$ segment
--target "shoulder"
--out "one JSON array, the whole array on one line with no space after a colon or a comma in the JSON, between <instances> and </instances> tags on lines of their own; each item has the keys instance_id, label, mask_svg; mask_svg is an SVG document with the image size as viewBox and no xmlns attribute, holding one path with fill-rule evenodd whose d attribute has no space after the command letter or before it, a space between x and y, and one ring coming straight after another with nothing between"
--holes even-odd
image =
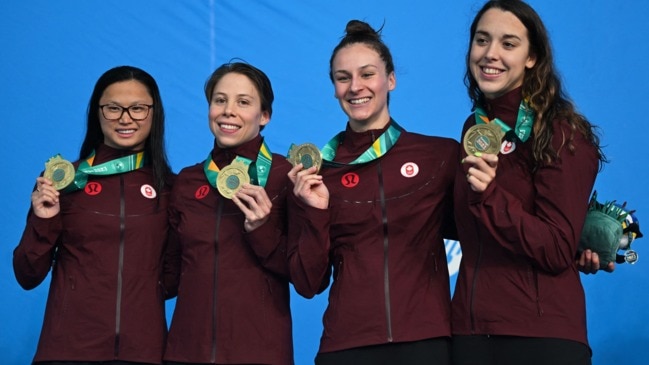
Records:
<instances>
[{"instance_id":1,"label":"shoulder","mask_svg":"<svg viewBox=\"0 0 649 365\"><path fill-rule=\"evenodd\" d=\"M181 169L181 170L177 175L175 179L176 184L184 180L191 179L198 175L203 176L204 175L203 166L203 162L200 162L193 165L187 166Z\"/></svg>"},{"instance_id":2,"label":"shoulder","mask_svg":"<svg viewBox=\"0 0 649 365\"><path fill-rule=\"evenodd\" d=\"M555 120L553 123L552 145L557 151L561 159L564 160L569 157L581 160L582 162L591 161L595 164L597 164L599 160L599 152L597 146L582 133L574 128L565 120Z\"/></svg>"},{"instance_id":3,"label":"shoulder","mask_svg":"<svg viewBox=\"0 0 649 365\"><path fill-rule=\"evenodd\" d=\"M452 138L448 137L437 136L433 136L410 132L404 131L402 134L400 139L403 138L403 141L409 144L415 144L419 146L436 149L453 150L459 148L459 142Z\"/></svg>"},{"instance_id":4,"label":"shoulder","mask_svg":"<svg viewBox=\"0 0 649 365\"><path fill-rule=\"evenodd\" d=\"M272 170L279 170L284 171L287 173L292 167L291 163L289 162L285 156L276 153L272 153Z\"/></svg>"},{"instance_id":5,"label":"shoulder","mask_svg":"<svg viewBox=\"0 0 649 365\"><path fill-rule=\"evenodd\" d=\"M166 190L171 190L171 189L174 185L177 179L177 174L173 172L169 172L169 173L165 175L165 180Z\"/></svg>"},{"instance_id":6,"label":"shoulder","mask_svg":"<svg viewBox=\"0 0 649 365\"><path fill-rule=\"evenodd\" d=\"M571 141L575 147L583 146L587 147L589 146L595 148L592 141L586 138L586 136L578 130L574 128L569 124L567 120L563 119L555 119L552 124L552 140L555 147L560 147L565 144L569 141Z\"/></svg>"}]
</instances>

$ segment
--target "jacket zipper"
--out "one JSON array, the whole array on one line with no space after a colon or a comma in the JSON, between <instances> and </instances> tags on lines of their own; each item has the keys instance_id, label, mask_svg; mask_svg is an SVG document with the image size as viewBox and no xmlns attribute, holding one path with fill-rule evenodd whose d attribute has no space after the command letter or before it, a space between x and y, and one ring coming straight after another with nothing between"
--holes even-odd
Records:
<instances>
[{"instance_id":1,"label":"jacket zipper","mask_svg":"<svg viewBox=\"0 0 649 365\"><path fill-rule=\"evenodd\" d=\"M120 338L121 326L121 307L123 283L124 248L125 244L125 214L124 183L124 179L123 175L120 175L120 225L119 234L120 236L119 243L118 266L117 279L116 312L116 323L115 334L114 353L115 359L119 357Z\"/></svg>"},{"instance_id":2,"label":"jacket zipper","mask_svg":"<svg viewBox=\"0 0 649 365\"><path fill-rule=\"evenodd\" d=\"M389 247L388 230L387 211L382 170L380 159L377 162L377 171L379 183L379 190L382 214L383 237L384 235L383 244L384 266L384 299L386 315L387 335L387 342L393 342L393 338L391 320L391 308L390 291L389 268L388 252ZM372 134L373 140L375 140L373 133Z\"/></svg>"},{"instance_id":3,"label":"jacket zipper","mask_svg":"<svg viewBox=\"0 0 649 365\"><path fill-rule=\"evenodd\" d=\"M219 197L217 208L216 231L214 241L214 251L213 286L213 295L212 302L213 300L212 313L212 347L210 363L216 363L217 337L217 290L218 256L218 252L220 227L223 205L223 198Z\"/></svg>"}]
</instances>

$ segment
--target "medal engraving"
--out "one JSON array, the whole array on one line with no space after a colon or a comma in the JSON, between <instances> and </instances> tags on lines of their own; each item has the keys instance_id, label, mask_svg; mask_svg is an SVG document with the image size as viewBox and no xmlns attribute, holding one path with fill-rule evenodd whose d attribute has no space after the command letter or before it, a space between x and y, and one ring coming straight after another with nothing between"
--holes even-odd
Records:
<instances>
[{"instance_id":1,"label":"medal engraving","mask_svg":"<svg viewBox=\"0 0 649 365\"><path fill-rule=\"evenodd\" d=\"M230 165L225 167L219 172L216 183L217 189L222 196L231 200L234 195L246 183L250 183L250 178L248 172L248 166L242 162L234 160Z\"/></svg>"},{"instance_id":2,"label":"medal engraving","mask_svg":"<svg viewBox=\"0 0 649 365\"><path fill-rule=\"evenodd\" d=\"M465 150L468 155L475 155L477 152L482 153L496 154L500 151L503 134L499 127L495 126L495 127L490 124L476 124L467 130L463 139L463 145Z\"/></svg>"},{"instance_id":3,"label":"medal engraving","mask_svg":"<svg viewBox=\"0 0 649 365\"><path fill-rule=\"evenodd\" d=\"M294 166L300 163L302 163L304 169L307 169L313 166L316 166L316 174L322 165L322 158L321 151L314 145L310 143L305 143L300 145L295 146L290 150L289 157L289 162Z\"/></svg>"},{"instance_id":4,"label":"medal engraving","mask_svg":"<svg viewBox=\"0 0 649 365\"><path fill-rule=\"evenodd\" d=\"M75 170L71 162L64 159L59 155L56 155L48 160L45 165L44 177L52 181L55 189L61 190L68 186L74 180Z\"/></svg>"}]
</instances>

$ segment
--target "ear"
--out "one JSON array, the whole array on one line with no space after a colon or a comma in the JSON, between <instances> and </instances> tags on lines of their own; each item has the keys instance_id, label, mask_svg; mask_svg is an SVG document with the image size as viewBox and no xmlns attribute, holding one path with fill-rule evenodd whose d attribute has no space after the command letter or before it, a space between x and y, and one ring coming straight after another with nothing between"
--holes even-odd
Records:
<instances>
[{"instance_id":1,"label":"ear","mask_svg":"<svg viewBox=\"0 0 649 365\"><path fill-rule=\"evenodd\" d=\"M263 111L262 114L260 121L260 126L264 126L270 122L270 116L268 112L269 111Z\"/></svg>"},{"instance_id":2,"label":"ear","mask_svg":"<svg viewBox=\"0 0 649 365\"><path fill-rule=\"evenodd\" d=\"M396 77L394 71L392 71L388 76L389 91L391 91L395 89L396 87Z\"/></svg>"},{"instance_id":3,"label":"ear","mask_svg":"<svg viewBox=\"0 0 649 365\"><path fill-rule=\"evenodd\" d=\"M536 55L534 54L530 54L525 64L526 68L529 69L533 68L535 66L536 62Z\"/></svg>"}]
</instances>

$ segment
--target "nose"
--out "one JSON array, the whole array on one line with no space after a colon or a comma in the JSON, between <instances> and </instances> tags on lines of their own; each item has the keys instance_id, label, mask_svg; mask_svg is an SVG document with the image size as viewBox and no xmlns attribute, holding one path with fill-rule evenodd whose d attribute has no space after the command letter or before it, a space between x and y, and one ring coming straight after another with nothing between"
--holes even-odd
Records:
<instances>
[{"instance_id":1,"label":"nose","mask_svg":"<svg viewBox=\"0 0 649 365\"><path fill-rule=\"evenodd\" d=\"M350 89L353 93L357 93L358 91L362 90L363 86L363 85L362 81L360 77L352 76L351 78L350 85Z\"/></svg>"},{"instance_id":2,"label":"nose","mask_svg":"<svg viewBox=\"0 0 649 365\"><path fill-rule=\"evenodd\" d=\"M225 115L229 116L234 115L235 105L235 101L229 101L225 103L223 111L223 115Z\"/></svg>"},{"instance_id":3,"label":"nose","mask_svg":"<svg viewBox=\"0 0 649 365\"><path fill-rule=\"evenodd\" d=\"M120 123L122 123L126 124L132 122L133 120L130 115L130 114L126 108L123 108L119 120Z\"/></svg>"},{"instance_id":4,"label":"nose","mask_svg":"<svg viewBox=\"0 0 649 365\"><path fill-rule=\"evenodd\" d=\"M491 42L487 47L485 53L485 58L490 60L497 59L499 54L498 45L496 42Z\"/></svg>"}]
</instances>

